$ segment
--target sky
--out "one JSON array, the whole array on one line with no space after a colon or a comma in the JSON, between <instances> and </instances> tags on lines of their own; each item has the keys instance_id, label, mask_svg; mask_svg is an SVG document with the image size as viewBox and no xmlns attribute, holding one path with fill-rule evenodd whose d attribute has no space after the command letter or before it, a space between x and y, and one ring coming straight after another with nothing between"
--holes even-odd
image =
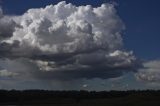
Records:
<instances>
[{"instance_id":1,"label":"sky","mask_svg":"<svg viewBox=\"0 0 160 106\"><path fill-rule=\"evenodd\" d=\"M159 5L160 1L156 0L152 1L148 0L102 0L68 0L64 1L58 0L1 0L0 3L0 51L0 89L40 89L63 90L117 90L140 89L160 89L160 30L160 15L159 11L160 9Z\"/></svg>"}]
</instances>

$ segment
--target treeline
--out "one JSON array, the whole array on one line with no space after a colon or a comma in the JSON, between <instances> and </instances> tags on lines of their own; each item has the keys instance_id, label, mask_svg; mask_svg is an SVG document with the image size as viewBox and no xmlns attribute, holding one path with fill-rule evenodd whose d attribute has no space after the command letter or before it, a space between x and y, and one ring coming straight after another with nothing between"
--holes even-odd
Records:
<instances>
[{"instance_id":1,"label":"treeline","mask_svg":"<svg viewBox=\"0 0 160 106\"><path fill-rule=\"evenodd\" d=\"M94 91L82 91L84 90L78 91L58 91L40 90L22 90L24 91L13 90L7 91L9 90L0 90L0 105L3 104L22 104L39 103L63 103L77 103L82 101L83 100L91 100L108 99L113 100L116 98L120 98L135 99L140 98L138 99L149 100L155 100L159 101L160 99L160 90L155 91L155 90L136 91L135 90L127 91L102 91L98 92Z\"/></svg>"}]
</instances>

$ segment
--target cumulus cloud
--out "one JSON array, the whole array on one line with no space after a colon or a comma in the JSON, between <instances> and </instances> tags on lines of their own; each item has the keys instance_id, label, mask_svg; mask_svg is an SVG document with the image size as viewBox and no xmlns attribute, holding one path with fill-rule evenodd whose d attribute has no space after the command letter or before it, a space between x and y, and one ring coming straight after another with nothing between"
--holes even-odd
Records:
<instances>
[{"instance_id":1,"label":"cumulus cloud","mask_svg":"<svg viewBox=\"0 0 160 106\"><path fill-rule=\"evenodd\" d=\"M0 73L1 73L0 77L8 77L12 79L19 80L31 80L32 78L32 71L37 70L35 66L34 68L34 64L33 66L31 62L30 63L28 59L21 58L19 59L12 59L14 60L8 59L0 59Z\"/></svg>"},{"instance_id":2,"label":"cumulus cloud","mask_svg":"<svg viewBox=\"0 0 160 106\"><path fill-rule=\"evenodd\" d=\"M81 87L86 88L89 86L86 84L85 84Z\"/></svg>"},{"instance_id":3,"label":"cumulus cloud","mask_svg":"<svg viewBox=\"0 0 160 106\"><path fill-rule=\"evenodd\" d=\"M117 14L113 4L103 4L99 7L93 7L89 5L85 6L76 6L72 4L67 4L63 1L55 5L49 5L44 8L30 9L27 12L20 16L4 16L2 12L0 12L2 16L0 19L0 36L3 38L0 42L0 46L2 49L0 50L1 58L7 58L12 60L21 58L29 63L24 67L30 67L28 73L33 77L41 79L55 79L62 80L60 79L95 78L102 78L106 79L120 76L125 72L130 71L134 71L137 67L137 60L133 53L126 51L123 47L123 41L121 33L125 28L123 23Z\"/></svg>"},{"instance_id":4,"label":"cumulus cloud","mask_svg":"<svg viewBox=\"0 0 160 106\"><path fill-rule=\"evenodd\" d=\"M158 60L154 60L156 61L150 61L143 64L144 68L138 70L138 73L135 74L138 80L139 80L151 83L154 82L155 83L159 83L160 81L160 61Z\"/></svg>"},{"instance_id":5,"label":"cumulus cloud","mask_svg":"<svg viewBox=\"0 0 160 106\"><path fill-rule=\"evenodd\" d=\"M16 73L13 73L7 70L0 70L0 77L13 77L17 75Z\"/></svg>"},{"instance_id":6,"label":"cumulus cloud","mask_svg":"<svg viewBox=\"0 0 160 106\"><path fill-rule=\"evenodd\" d=\"M11 16L5 16L3 13L2 9L0 7L0 40L11 37L13 33L14 32L16 27L18 27L18 23L17 25L16 22L14 22Z\"/></svg>"}]
</instances>

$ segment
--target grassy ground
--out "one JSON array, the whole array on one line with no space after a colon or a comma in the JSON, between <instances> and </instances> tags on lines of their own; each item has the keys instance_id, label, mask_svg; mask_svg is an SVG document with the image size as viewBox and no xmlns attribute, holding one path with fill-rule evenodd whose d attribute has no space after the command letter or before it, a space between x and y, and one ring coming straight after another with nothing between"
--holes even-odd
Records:
<instances>
[{"instance_id":1,"label":"grassy ground","mask_svg":"<svg viewBox=\"0 0 160 106\"><path fill-rule=\"evenodd\" d=\"M97 92L77 91L52 91L7 91L0 91L0 106L160 106L160 91L129 91L121 92L117 91L107 92Z\"/></svg>"}]
</instances>

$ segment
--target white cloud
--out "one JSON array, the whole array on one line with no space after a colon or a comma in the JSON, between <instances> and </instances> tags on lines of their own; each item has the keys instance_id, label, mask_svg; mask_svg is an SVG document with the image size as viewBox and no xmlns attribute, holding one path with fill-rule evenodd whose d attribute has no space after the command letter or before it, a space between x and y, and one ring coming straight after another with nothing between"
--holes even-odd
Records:
<instances>
[{"instance_id":1,"label":"white cloud","mask_svg":"<svg viewBox=\"0 0 160 106\"><path fill-rule=\"evenodd\" d=\"M1 58L16 59L23 58L24 63L28 63L21 66L30 67L28 72L31 77L54 79L94 78L96 77L101 78L107 78L118 77L122 75L123 71L133 71L136 67L136 59L132 52L125 51L123 47L123 40L121 34L125 27L123 23L117 14L113 4L103 4L99 7L93 7L89 5L85 6L76 6L72 4L67 4L63 1L55 5L49 5L44 8L30 9L27 12L20 16L7 16L3 15L2 21L0 23L5 23L0 25L2 28L6 29L6 26L11 31L6 39L2 39L0 43L1 51L0 49ZM0 31L5 35L9 34L3 33L8 31L4 30ZM12 28L12 22L15 23ZM16 70L16 67L11 67L15 70ZM10 21L5 21L10 18ZM26 73L24 70L22 73Z\"/></svg>"},{"instance_id":2,"label":"white cloud","mask_svg":"<svg viewBox=\"0 0 160 106\"><path fill-rule=\"evenodd\" d=\"M144 68L138 70L138 74L137 72L136 75L137 79L142 81L149 82L150 83L155 82L159 83L160 81L160 61L158 60L153 60L155 61L151 61L144 63Z\"/></svg>"},{"instance_id":3,"label":"white cloud","mask_svg":"<svg viewBox=\"0 0 160 106\"><path fill-rule=\"evenodd\" d=\"M51 62L38 60L36 61L32 61L36 63L36 64L39 68L39 70L46 71L50 71L54 69L53 67L54 63L55 62ZM50 66L48 65L52 65L52 67Z\"/></svg>"},{"instance_id":4,"label":"white cloud","mask_svg":"<svg viewBox=\"0 0 160 106\"><path fill-rule=\"evenodd\" d=\"M10 71L3 69L5 70L0 70L0 77L14 77L19 74L16 73L10 72L8 72Z\"/></svg>"},{"instance_id":5,"label":"white cloud","mask_svg":"<svg viewBox=\"0 0 160 106\"><path fill-rule=\"evenodd\" d=\"M81 87L86 88L88 87L88 84L85 84Z\"/></svg>"},{"instance_id":6,"label":"white cloud","mask_svg":"<svg viewBox=\"0 0 160 106\"><path fill-rule=\"evenodd\" d=\"M112 51L116 49L120 49L123 44L122 43L122 39L120 34L124 27L123 23L117 15L113 5L111 4L102 5L101 7L94 8L91 6L81 6L77 7L71 4L67 4L64 2L60 2L59 4L52 6L54 5L47 6L46 8L36 9L31 9L26 12L23 16L17 18L19 19L17 23L18 23L24 28L16 28L16 30L13 34L14 36L9 39L8 42L13 42L14 40L18 40L21 44L21 46L29 46L31 49L36 48L40 49L42 52L57 53L69 53L80 52L96 48L100 49L104 49L109 50L106 52Z\"/></svg>"}]
</instances>

